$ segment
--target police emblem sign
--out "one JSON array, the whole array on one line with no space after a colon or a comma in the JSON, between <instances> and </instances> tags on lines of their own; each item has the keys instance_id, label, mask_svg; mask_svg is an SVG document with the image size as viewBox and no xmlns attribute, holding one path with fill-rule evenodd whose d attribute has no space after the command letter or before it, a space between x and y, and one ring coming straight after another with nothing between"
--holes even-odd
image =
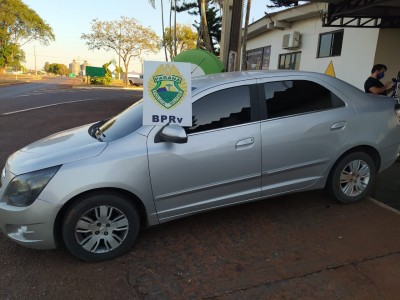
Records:
<instances>
[{"instance_id":1,"label":"police emblem sign","mask_svg":"<svg viewBox=\"0 0 400 300\"><path fill-rule=\"evenodd\" d=\"M192 126L191 80L191 63L175 63L165 62L145 61L144 66L143 97L144 101L143 114L143 125L165 125L169 123L184 126Z\"/></svg>"}]
</instances>

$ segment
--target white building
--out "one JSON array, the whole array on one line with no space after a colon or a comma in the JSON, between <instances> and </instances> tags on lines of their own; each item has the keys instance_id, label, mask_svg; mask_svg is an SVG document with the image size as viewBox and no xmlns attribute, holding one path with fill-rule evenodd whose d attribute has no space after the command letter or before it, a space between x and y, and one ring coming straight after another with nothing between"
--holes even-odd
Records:
<instances>
[{"instance_id":1,"label":"white building","mask_svg":"<svg viewBox=\"0 0 400 300\"><path fill-rule=\"evenodd\" d=\"M324 3L311 3L270 14L249 25L247 47L248 69L295 69L325 73L331 61L336 77L350 83L363 90L364 82L369 75L373 65L379 63L385 64L388 68L386 75L382 82L390 81L392 77L396 77L400 67L400 29L358 28L342 28L322 27L321 15L328 5Z\"/></svg>"}]
</instances>

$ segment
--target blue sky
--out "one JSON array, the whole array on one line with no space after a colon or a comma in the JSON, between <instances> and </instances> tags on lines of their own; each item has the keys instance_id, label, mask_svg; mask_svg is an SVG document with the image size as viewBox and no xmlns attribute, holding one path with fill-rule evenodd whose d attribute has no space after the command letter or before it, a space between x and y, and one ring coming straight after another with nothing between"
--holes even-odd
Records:
<instances>
[{"instance_id":1,"label":"blue sky","mask_svg":"<svg viewBox=\"0 0 400 300\"><path fill-rule=\"evenodd\" d=\"M106 20L110 21L117 20L122 16L137 19L142 25L150 27L160 36L162 35L160 1L156 0L156 10L151 6L147 0L121 0L117 1L93 0L80 1L74 0L23 0L23 2L38 13L40 17L52 27L56 37L56 42L51 42L49 46L42 46L37 42L33 42L26 44L23 48L26 54L26 67L34 69L34 49L36 50L37 70L41 69L47 61L51 63L62 63L68 65L74 59L82 63L86 59L92 66L100 66L113 58L118 61L117 55L112 52L98 51L100 50L92 51L88 50L84 40L80 38L82 33L90 33L91 23L93 19ZM263 0L253 0L250 20L256 20L264 16L267 1ZM180 13L177 15L178 23L189 25L193 23L194 18L186 13ZM133 71L140 72L142 67L139 61L132 61L130 65L129 72ZM152 60L163 60L163 53L144 58ZM169 15L169 9L165 9L164 13L168 13L164 16L168 21ZM170 1L164 0L166 6Z\"/></svg>"}]
</instances>

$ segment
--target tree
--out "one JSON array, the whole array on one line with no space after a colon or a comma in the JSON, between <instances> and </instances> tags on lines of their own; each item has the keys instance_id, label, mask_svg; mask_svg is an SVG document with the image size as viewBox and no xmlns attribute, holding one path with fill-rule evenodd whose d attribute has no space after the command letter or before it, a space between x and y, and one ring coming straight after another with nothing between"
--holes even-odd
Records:
<instances>
[{"instance_id":1,"label":"tree","mask_svg":"<svg viewBox=\"0 0 400 300\"><path fill-rule=\"evenodd\" d=\"M29 42L35 40L39 41L41 44L46 45L51 41L55 40L54 34L50 26L42 20L36 12L30 8L20 0L0 0L0 55L3 55L0 59L0 68L4 68L8 65L13 64L20 63L25 56L20 47ZM11 56L9 54L11 50Z\"/></svg>"},{"instance_id":2,"label":"tree","mask_svg":"<svg viewBox=\"0 0 400 300\"><path fill-rule=\"evenodd\" d=\"M88 34L82 34L81 38L85 40L89 50L99 49L97 50L103 49L107 51L114 51L123 61L125 69L125 82L128 86L128 69L130 61L133 57L139 58L143 52L148 53L148 52L157 53L160 48L160 39L152 29L143 26L134 18L121 17L121 20L111 21L102 21L95 19L92 23L92 32Z\"/></svg>"},{"instance_id":3,"label":"tree","mask_svg":"<svg viewBox=\"0 0 400 300\"><path fill-rule=\"evenodd\" d=\"M195 21L193 25L198 31L198 41L197 48L205 49L217 55L219 54L219 43L221 36L222 20L221 16L218 16L218 9L214 6L208 5L206 2L202 3L203 0L192 0L191 2L185 1L181 6L177 6L177 11L180 12L187 11L191 15L200 16L200 22ZM205 16L205 20L202 16L205 14L202 14L202 5L205 5L206 11ZM207 1L213 3L220 3L217 1Z\"/></svg>"},{"instance_id":4,"label":"tree","mask_svg":"<svg viewBox=\"0 0 400 300\"><path fill-rule=\"evenodd\" d=\"M185 25L177 24L176 27L176 31L172 28L165 28L165 39L163 43L168 51L171 59L181 52L185 50L192 49L196 49L196 42L198 37L197 33L192 30L189 26ZM176 49L174 48L176 44Z\"/></svg>"},{"instance_id":5,"label":"tree","mask_svg":"<svg viewBox=\"0 0 400 300\"><path fill-rule=\"evenodd\" d=\"M44 68L45 72L49 72L50 63L48 62L46 62L44 66Z\"/></svg>"},{"instance_id":6,"label":"tree","mask_svg":"<svg viewBox=\"0 0 400 300\"><path fill-rule=\"evenodd\" d=\"M200 18L201 20L199 30L199 36L201 36L204 44L202 45L206 48L205 49L211 52L214 52L212 46L208 25L206 13L206 0L199 0L200 10Z\"/></svg>"},{"instance_id":7,"label":"tree","mask_svg":"<svg viewBox=\"0 0 400 300\"><path fill-rule=\"evenodd\" d=\"M21 62L25 62L25 55L24 51L22 51L18 45L13 43L9 43L11 44L6 44L2 46L0 46L0 69L4 68L11 67L14 69L19 69L22 67Z\"/></svg>"},{"instance_id":8,"label":"tree","mask_svg":"<svg viewBox=\"0 0 400 300\"><path fill-rule=\"evenodd\" d=\"M49 64L47 73L48 72L58 75L68 75L69 73L69 69L66 65L58 63L51 63L53 64Z\"/></svg>"},{"instance_id":9,"label":"tree","mask_svg":"<svg viewBox=\"0 0 400 300\"><path fill-rule=\"evenodd\" d=\"M161 14L162 26L162 30L163 34L162 41L165 41L165 35L164 37L165 30L164 15L163 0L160 0L161 6ZM165 54L165 58L167 62L168 61L167 50L165 46L165 44L163 44ZM148 0L149 2L155 10L155 0Z\"/></svg>"},{"instance_id":10,"label":"tree","mask_svg":"<svg viewBox=\"0 0 400 300\"><path fill-rule=\"evenodd\" d=\"M273 3L273 5L267 5L268 8L283 7L287 7L298 6L298 2L300 1L286 0L271 0L269 1Z\"/></svg>"}]
</instances>

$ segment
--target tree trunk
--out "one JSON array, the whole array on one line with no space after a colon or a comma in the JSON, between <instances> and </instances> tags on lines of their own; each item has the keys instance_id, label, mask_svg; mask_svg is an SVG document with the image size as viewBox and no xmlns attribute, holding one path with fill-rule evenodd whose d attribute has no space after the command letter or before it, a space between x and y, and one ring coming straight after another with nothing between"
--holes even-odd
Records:
<instances>
[{"instance_id":1,"label":"tree trunk","mask_svg":"<svg viewBox=\"0 0 400 300\"><path fill-rule=\"evenodd\" d=\"M242 43L242 61L241 70L247 70L247 40L248 28L249 20L251 5L251 0L247 0L246 12L244 29Z\"/></svg>"},{"instance_id":2,"label":"tree trunk","mask_svg":"<svg viewBox=\"0 0 400 300\"><path fill-rule=\"evenodd\" d=\"M176 17L177 17L176 6L177 2L178 1L174 0L174 58L177 54L177 34L176 29L177 31L176 24L177 26L176 20L177 22ZM172 0L171 1L172 3Z\"/></svg>"},{"instance_id":3,"label":"tree trunk","mask_svg":"<svg viewBox=\"0 0 400 300\"><path fill-rule=\"evenodd\" d=\"M124 64L125 68L125 86L128 86L129 85L128 74L129 61L128 61L125 59L123 59Z\"/></svg>"},{"instance_id":4,"label":"tree trunk","mask_svg":"<svg viewBox=\"0 0 400 300\"><path fill-rule=\"evenodd\" d=\"M212 53L213 53L210 36L209 33L208 24L206 16L206 0L199 0L200 4L201 23L200 28L201 26L201 33L204 44L206 50L211 52Z\"/></svg>"},{"instance_id":5,"label":"tree trunk","mask_svg":"<svg viewBox=\"0 0 400 300\"><path fill-rule=\"evenodd\" d=\"M167 49L166 50L165 39L165 33L164 18L163 1L164 0L161 0L161 7L162 23L162 28L163 44L164 48L165 56L166 61L168 62Z\"/></svg>"},{"instance_id":6,"label":"tree trunk","mask_svg":"<svg viewBox=\"0 0 400 300\"><path fill-rule=\"evenodd\" d=\"M172 62L173 54L173 48L172 29L172 12L173 4L172 0L170 0L170 6L169 23L169 31L170 43L169 47L170 51L170 59Z\"/></svg>"}]
</instances>

